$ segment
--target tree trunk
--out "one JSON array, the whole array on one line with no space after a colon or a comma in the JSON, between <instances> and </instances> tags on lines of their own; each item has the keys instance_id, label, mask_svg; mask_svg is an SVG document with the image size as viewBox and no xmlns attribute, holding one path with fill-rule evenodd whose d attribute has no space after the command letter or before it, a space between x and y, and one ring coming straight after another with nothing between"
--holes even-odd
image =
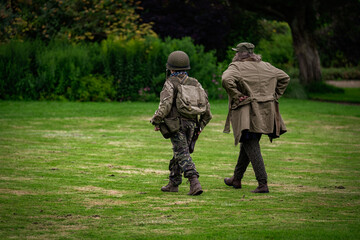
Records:
<instances>
[{"instance_id":1,"label":"tree trunk","mask_svg":"<svg viewBox=\"0 0 360 240\"><path fill-rule=\"evenodd\" d=\"M322 81L320 58L317 49L315 38L315 32L318 12L317 11L320 4L325 4L325 1L321 0L290 0L286 1L274 0L271 1L267 0L254 0L250 1L244 0L228 0L233 4L233 7L240 9L242 8L265 15L281 21L286 21L290 26L292 34L294 51L299 64L300 78L300 82L304 85L308 85L312 83Z\"/></svg>"},{"instance_id":2,"label":"tree trunk","mask_svg":"<svg viewBox=\"0 0 360 240\"><path fill-rule=\"evenodd\" d=\"M313 38L314 33L311 27L307 27L305 11L303 11L304 15L295 16L292 20L288 22L290 26L292 33L294 51L299 63L300 81L303 85L307 85L322 80L321 67L320 62L320 58L316 46L316 44Z\"/></svg>"}]
</instances>

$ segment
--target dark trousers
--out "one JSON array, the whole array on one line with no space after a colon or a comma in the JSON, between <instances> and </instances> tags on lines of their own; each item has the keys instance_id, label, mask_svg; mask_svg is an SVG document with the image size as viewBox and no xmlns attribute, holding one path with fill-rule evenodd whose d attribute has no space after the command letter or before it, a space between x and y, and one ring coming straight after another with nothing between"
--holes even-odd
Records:
<instances>
[{"instance_id":1,"label":"dark trousers","mask_svg":"<svg viewBox=\"0 0 360 240\"><path fill-rule=\"evenodd\" d=\"M264 162L261 153L260 146L259 142L262 134L254 134L249 137L243 138L240 147L240 151L237 164L234 171L234 175L235 179L240 180L242 179L245 172L250 162L251 162L257 181L264 184L267 183L267 174L265 168Z\"/></svg>"}]
</instances>

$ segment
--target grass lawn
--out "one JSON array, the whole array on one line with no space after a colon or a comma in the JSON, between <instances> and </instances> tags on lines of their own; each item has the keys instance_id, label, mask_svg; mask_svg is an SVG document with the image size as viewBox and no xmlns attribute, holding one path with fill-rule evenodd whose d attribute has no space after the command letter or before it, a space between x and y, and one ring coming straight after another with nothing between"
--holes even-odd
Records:
<instances>
[{"instance_id":1,"label":"grass lawn","mask_svg":"<svg viewBox=\"0 0 360 240\"><path fill-rule=\"evenodd\" d=\"M269 179L270 194L254 194L250 192L257 185L253 171L250 165L243 180L243 188L238 190L224 185L223 178L231 176L237 159L239 147L234 147L232 134L222 134L227 112L227 101L211 102L214 118L201 135L192 156L196 165L204 191L201 196L188 196L189 186L184 179L178 193L162 193L160 187L167 184L168 163L172 156L171 141L163 139L159 132L154 132L149 120L157 107L158 103L92 103L60 102L0 102L0 239L360 239L360 106L352 106L303 100L281 99L280 109L289 131L271 144L265 136L260 141Z\"/></svg>"},{"instance_id":2,"label":"grass lawn","mask_svg":"<svg viewBox=\"0 0 360 240\"><path fill-rule=\"evenodd\" d=\"M336 102L343 102L356 103L360 104L360 88L344 88L344 93L309 93L309 97L312 99L318 100L322 100Z\"/></svg>"}]
</instances>

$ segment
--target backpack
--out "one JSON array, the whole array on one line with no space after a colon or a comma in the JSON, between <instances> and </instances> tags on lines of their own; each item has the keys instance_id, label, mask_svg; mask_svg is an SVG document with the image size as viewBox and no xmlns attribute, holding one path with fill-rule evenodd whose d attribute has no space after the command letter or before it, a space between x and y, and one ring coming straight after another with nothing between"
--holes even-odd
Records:
<instances>
[{"instance_id":1,"label":"backpack","mask_svg":"<svg viewBox=\"0 0 360 240\"><path fill-rule=\"evenodd\" d=\"M205 113L208 100L207 95L205 91L199 83L194 79L198 83L195 85L186 84L189 77L186 76L183 80L181 80L177 88L176 105L178 111L181 115L185 117L192 118L197 115L201 115Z\"/></svg>"}]
</instances>

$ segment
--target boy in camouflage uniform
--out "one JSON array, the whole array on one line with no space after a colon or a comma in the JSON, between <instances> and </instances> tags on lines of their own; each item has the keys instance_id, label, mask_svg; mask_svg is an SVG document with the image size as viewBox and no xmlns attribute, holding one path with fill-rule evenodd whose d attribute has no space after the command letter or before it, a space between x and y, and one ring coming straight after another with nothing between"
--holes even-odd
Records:
<instances>
[{"instance_id":1,"label":"boy in camouflage uniform","mask_svg":"<svg viewBox=\"0 0 360 240\"><path fill-rule=\"evenodd\" d=\"M169 179L169 183L160 189L165 192L178 192L178 187L182 182L182 173L184 173L184 177L189 179L190 183L190 190L188 195L199 195L203 192L199 180L199 174L196 169L189 152L189 146L193 136L197 122L200 126L200 133L212 118L209 102L207 100L205 113L201 115L199 121L197 120L197 116L184 116L180 114L176 106L176 98L178 91L178 86L186 81L186 85L201 86L200 83L194 78L188 77L188 73L185 71L190 69L190 63L188 55L182 51L175 51L170 54L166 65L167 69L171 72L170 76L166 79L162 92L160 94L160 104L154 115L150 121L155 127L155 131L159 131L161 122L165 122L170 132L172 132L171 136L170 136L173 147L173 157L170 162L169 167L170 172Z\"/></svg>"}]
</instances>

